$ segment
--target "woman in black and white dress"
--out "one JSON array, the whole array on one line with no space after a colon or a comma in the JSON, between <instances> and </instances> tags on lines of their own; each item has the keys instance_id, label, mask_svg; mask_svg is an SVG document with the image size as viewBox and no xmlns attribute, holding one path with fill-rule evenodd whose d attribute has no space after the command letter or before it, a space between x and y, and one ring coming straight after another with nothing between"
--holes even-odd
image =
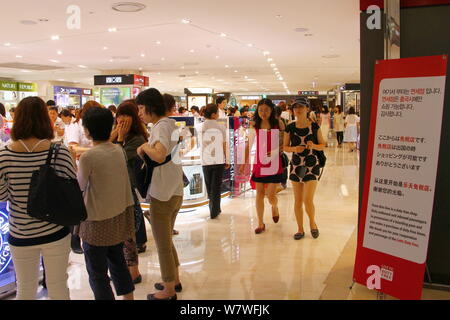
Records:
<instances>
[{"instance_id":1,"label":"woman in black and white dress","mask_svg":"<svg viewBox=\"0 0 450 320\"><path fill-rule=\"evenodd\" d=\"M315 238L319 238L319 231L315 219L314 196L321 171L318 158L314 151L323 151L326 143L323 137L319 125L308 118L308 112L309 102L303 98L298 98L292 107L297 120L286 127L287 133L284 138L284 152L293 152L289 177L293 185L295 198L295 211L298 227L298 231L293 238L300 241L305 235L303 224L303 203L310 221L311 234ZM317 140L318 144L313 143Z\"/></svg>"}]
</instances>

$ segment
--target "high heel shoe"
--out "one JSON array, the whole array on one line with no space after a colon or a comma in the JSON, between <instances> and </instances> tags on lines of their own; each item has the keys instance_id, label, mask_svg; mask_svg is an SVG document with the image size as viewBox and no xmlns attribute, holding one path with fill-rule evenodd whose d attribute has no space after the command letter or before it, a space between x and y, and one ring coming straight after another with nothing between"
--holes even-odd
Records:
<instances>
[{"instance_id":1,"label":"high heel shoe","mask_svg":"<svg viewBox=\"0 0 450 320\"><path fill-rule=\"evenodd\" d=\"M280 217L279 215L278 208L275 210L272 208L272 217L275 224L279 222ZM273 215L274 211L277 211L278 215Z\"/></svg>"},{"instance_id":2,"label":"high heel shoe","mask_svg":"<svg viewBox=\"0 0 450 320\"><path fill-rule=\"evenodd\" d=\"M260 234L265 231L265 223L262 228L258 227L259 228L255 229L255 234Z\"/></svg>"}]
</instances>

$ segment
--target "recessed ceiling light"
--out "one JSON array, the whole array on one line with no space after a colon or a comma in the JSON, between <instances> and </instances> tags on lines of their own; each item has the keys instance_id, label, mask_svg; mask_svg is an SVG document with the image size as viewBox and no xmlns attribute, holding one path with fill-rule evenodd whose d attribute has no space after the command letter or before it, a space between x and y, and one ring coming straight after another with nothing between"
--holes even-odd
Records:
<instances>
[{"instance_id":1,"label":"recessed ceiling light","mask_svg":"<svg viewBox=\"0 0 450 320\"><path fill-rule=\"evenodd\" d=\"M6 43L3 45L7 47L11 46L11 43Z\"/></svg>"},{"instance_id":2,"label":"recessed ceiling light","mask_svg":"<svg viewBox=\"0 0 450 320\"><path fill-rule=\"evenodd\" d=\"M137 12L141 11L147 7L143 4L134 2L119 2L112 5L112 9L119 12Z\"/></svg>"},{"instance_id":3,"label":"recessed ceiling light","mask_svg":"<svg viewBox=\"0 0 450 320\"><path fill-rule=\"evenodd\" d=\"M58 50L57 53L58 55L62 55L64 53L60 50Z\"/></svg>"},{"instance_id":4,"label":"recessed ceiling light","mask_svg":"<svg viewBox=\"0 0 450 320\"><path fill-rule=\"evenodd\" d=\"M165 58L163 57L162 56L161 61L165 61Z\"/></svg>"},{"instance_id":5,"label":"recessed ceiling light","mask_svg":"<svg viewBox=\"0 0 450 320\"><path fill-rule=\"evenodd\" d=\"M156 74L161 75L161 73L159 72Z\"/></svg>"},{"instance_id":6,"label":"recessed ceiling light","mask_svg":"<svg viewBox=\"0 0 450 320\"><path fill-rule=\"evenodd\" d=\"M295 28L294 31L297 32L305 32L309 31L309 29L307 28L298 27L300 28Z\"/></svg>"},{"instance_id":7,"label":"recessed ceiling light","mask_svg":"<svg viewBox=\"0 0 450 320\"><path fill-rule=\"evenodd\" d=\"M250 43L246 45L249 47L253 47L253 45L254 44Z\"/></svg>"},{"instance_id":8,"label":"recessed ceiling light","mask_svg":"<svg viewBox=\"0 0 450 320\"><path fill-rule=\"evenodd\" d=\"M338 58L341 56L337 54L330 54L328 55L323 55L322 57L327 59L331 59Z\"/></svg>"},{"instance_id":9,"label":"recessed ceiling light","mask_svg":"<svg viewBox=\"0 0 450 320\"><path fill-rule=\"evenodd\" d=\"M273 68L274 71L278 71L279 69L275 67L276 68Z\"/></svg>"},{"instance_id":10,"label":"recessed ceiling light","mask_svg":"<svg viewBox=\"0 0 450 320\"><path fill-rule=\"evenodd\" d=\"M161 41L156 41L156 45L160 45L161 43Z\"/></svg>"},{"instance_id":11,"label":"recessed ceiling light","mask_svg":"<svg viewBox=\"0 0 450 320\"><path fill-rule=\"evenodd\" d=\"M216 59L219 59L221 57L219 56L215 56Z\"/></svg>"},{"instance_id":12,"label":"recessed ceiling light","mask_svg":"<svg viewBox=\"0 0 450 320\"><path fill-rule=\"evenodd\" d=\"M108 27L108 32L117 32L117 28L115 27L110 27L109 29Z\"/></svg>"},{"instance_id":13,"label":"recessed ceiling light","mask_svg":"<svg viewBox=\"0 0 450 320\"><path fill-rule=\"evenodd\" d=\"M191 22L191 20L186 18L184 19L183 19L180 21L184 24L190 24Z\"/></svg>"},{"instance_id":14,"label":"recessed ceiling light","mask_svg":"<svg viewBox=\"0 0 450 320\"><path fill-rule=\"evenodd\" d=\"M23 20L19 22L24 25L35 25L38 23L32 20Z\"/></svg>"},{"instance_id":15,"label":"recessed ceiling light","mask_svg":"<svg viewBox=\"0 0 450 320\"><path fill-rule=\"evenodd\" d=\"M201 72L197 71L194 73L198 74Z\"/></svg>"},{"instance_id":16,"label":"recessed ceiling light","mask_svg":"<svg viewBox=\"0 0 450 320\"><path fill-rule=\"evenodd\" d=\"M229 65L225 65L225 68L229 68Z\"/></svg>"},{"instance_id":17,"label":"recessed ceiling light","mask_svg":"<svg viewBox=\"0 0 450 320\"><path fill-rule=\"evenodd\" d=\"M141 67L140 66L139 71L142 71L144 69Z\"/></svg>"},{"instance_id":18,"label":"recessed ceiling light","mask_svg":"<svg viewBox=\"0 0 450 320\"><path fill-rule=\"evenodd\" d=\"M79 68L84 68L82 69L88 68L86 66L82 65L78 65Z\"/></svg>"},{"instance_id":19,"label":"recessed ceiling light","mask_svg":"<svg viewBox=\"0 0 450 320\"><path fill-rule=\"evenodd\" d=\"M21 70L21 72L25 73L29 73L32 71L26 70Z\"/></svg>"},{"instance_id":20,"label":"recessed ceiling light","mask_svg":"<svg viewBox=\"0 0 450 320\"><path fill-rule=\"evenodd\" d=\"M280 77L277 79L280 81L284 81L284 78Z\"/></svg>"},{"instance_id":21,"label":"recessed ceiling light","mask_svg":"<svg viewBox=\"0 0 450 320\"><path fill-rule=\"evenodd\" d=\"M108 50L109 48L105 46L104 45L103 50Z\"/></svg>"},{"instance_id":22,"label":"recessed ceiling light","mask_svg":"<svg viewBox=\"0 0 450 320\"><path fill-rule=\"evenodd\" d=\"M268 58L267 60L268 62L272 62L273 60L273 58Z\"/></svg>"},{"instance_id":23,"label":"recessed ceiling light","mask_svg":"<svg viewBox=\"0 0 450 320\"><path fill-rule=\"evenodd\" d=\"M59 40L60 38L60 36L58 35L53 35L52 37L51 35L51 40Z\"/></svg>"},{"instance_id":24,"label":"recessed ceiling light","mask_svg":"<svg viewBox=\"0 0 450 320\"><path fill-rule=\"evenodd\" d=\"M234 70L235 73L238 73L238 70Z\"/></svg>"},{"instance_id":25,"label":"recessed ceiling light","mask_svg":"<svg viewBox=\"0 0 450 320\"><path fill-rule=\"evenodd\" d=\"M223 33L221 33L220 36L223 37L227 37L227 34Z\"/></svg>"},{"instance_id":26,"label":"recessed ceiling light","mask_svg":"<svg viewBox=\"0 0 450 320\"><path fill-rule=\"evenodd\" d=\"M59 63L59 61L54 59L49 59L49 61L55 63Z\"/></svg>"},{"instance_id":27,"label":"recessed ceiling light","mask_svg":"<svg viewBox=\"0 0 450 320\"><path fill-rule=\"evenodd\" d=\"M109 62L112 62L110 63L114 62L114 59L110 59Z\"/></svg>"},{"instance_id":28,"label":"recessed ceiling light","mask_svg":"<svg viewBox=\"0 0 450 320\"><path fill-rule=\"evenodd\" d=\"M193 53L196 51L193 49L192 49L188 52Z\"/></svg>"},{"instance_id":29,"label":"recessed ceiling light","mask_svg":"<svg viewBox=\"0 0 450 320\"><path fill-rule=\"evenodd\" d=\"M248 76L244 76L245 79L248 79Z\"/></svg>"},{"instance_id":30,"label":"recessed ceiling light","mask_svg":"<svg viewBox=\"0 0 450 320\"><path fill-rule=\"evenodd\" d=\"M57 79L57 81L65 81L65 79Z\"/></svg>"},{"instance_id":31,"label":"recessed ceiling light","mask_svg":"<svg viewBox=\"0 0 450 320\"><path fill-rule=\"evenodd\" d=\"M16 55L16 58L20 58L19 59L24 57L21 55Z\"/></svg>"},{"instance_id":32,"label":"recessed ceiling light","mask_svg":"<svg viewBox=\"0 0 450 320\"><path fill-rule=\"evenodd\" d=\"M140 56L143 58L146 56L143 52Z\"/></svg>"},{"instance_id":33,"label":"recessed ceiling light","mask_svg":"<svg viewBox=\"0 0 450 320\"><path fill-rule=\"evenodd\" d=\"M273 62L270 66L273 68L275 68L277 65L274 63Z\"/></svg>"},{"instance_id":34,"label":"recessed ceiling light","mask_svg":"<svg viewBox=\"0 0 450 320\"><path fill-rule=\"evenodd\" d=\"M270 52L269 51L265 51L264 50L263 55L266 56L270 55Z\"/></svg>"}]
</instances>

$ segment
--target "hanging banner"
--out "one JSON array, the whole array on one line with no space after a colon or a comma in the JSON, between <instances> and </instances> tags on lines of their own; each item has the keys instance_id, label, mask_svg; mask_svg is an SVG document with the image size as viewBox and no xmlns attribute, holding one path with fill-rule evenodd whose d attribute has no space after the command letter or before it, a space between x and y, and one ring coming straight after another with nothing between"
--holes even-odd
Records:
<instances>
[{"instance_id":1,"label":"hanging banner","mask_svg":"<svg viewBox=\"0 0 450 320\"><path fill-rule=\"evenodd\" d=\"M358 283L400 299L416 300L421 298L432 216L440 144L448 55L377 61L375 75L366 172L358 235L358 242L354 274L354 280Z\"/></svg>"}]
</instances>

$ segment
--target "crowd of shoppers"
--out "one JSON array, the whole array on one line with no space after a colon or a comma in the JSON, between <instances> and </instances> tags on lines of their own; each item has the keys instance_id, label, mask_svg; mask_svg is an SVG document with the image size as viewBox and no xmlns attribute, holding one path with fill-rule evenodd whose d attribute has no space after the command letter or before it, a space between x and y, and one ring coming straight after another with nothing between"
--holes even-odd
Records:
<instances>
[{"instance_id":1,"label":"crowd of shoppers","mask_svg":"<svg viewBox=\"0 0 450 320\"><path fill-rule=\"evenodd\" d=\"M0 201L10 201L10 247L16 271L18 288L17 299L35 299L38 286L38 273L41 255L45 266L47 287L50 299L70 299L67 283L67 270L70 248L75 252L84 254L91 289L96 300L114 300L116 295L128 300L134 299L135 284L142 282L137 253L145 251L147 239L145 224L140 204L143 200L137 191L139 183L135 173L139 163L145 163L151 176L145 199L150 205L149 219L159 262L162 281L153 285L157 291L146 296L151 300L176 300L178 292L182 291L178 254L173 242L174 226L183 201L183 173L179 155L179 147L182 141L176 121L169 117L177 115L175 98L153 88L141 92L136 99L123 101L117 109L107 108L94 101L87 102L76 116L68 109L59 113L53 101L45 102L37 97L24 98L14 111L14 123L11 133L11 143L0 151ZM310 231L313 238L319 237L314 201L314 195L323 170L318 154L325 149L331 124L329 110L325 107L318 115L305 98L297 98L290 106L282 105L276 107L270 99L263 99L258 103L250 124L249 138L245 146L245 164L249 164L251 146L256 145L256 158L252 169L251 182L256 190L256 207L258 223L255 233L262 234L267 228L264 220L265 198L270 202L273 222L278 224L280 217L277 194L280 184L286 187L288 178L292 183L295 199L295 214L298 229L293 239L299 240L305 237L304 210L309 218ZM88 218L72 229L32 218L27 212L27 202L32 174L44 164L52 143L62 144L53 165L58 175L77 180L82 191ZM230 167L226 129L220 119L225 117L226 99L222 97L203 108L191 107L191 115L206 118L200 131L203 169L208 197L211 220L221 215L221 187L224 171ZM357 141L359 120L353 107L345 118L340 105L334 109L333 125L340 146L344 143L352 143L352 152ZM244 106L240 111L230 109L230 116L250 117L249 108ZM285 153L292 154L292 160L285 160ZM244 175L245 165L239 169Z\"/></svg>"}]
</instances>

